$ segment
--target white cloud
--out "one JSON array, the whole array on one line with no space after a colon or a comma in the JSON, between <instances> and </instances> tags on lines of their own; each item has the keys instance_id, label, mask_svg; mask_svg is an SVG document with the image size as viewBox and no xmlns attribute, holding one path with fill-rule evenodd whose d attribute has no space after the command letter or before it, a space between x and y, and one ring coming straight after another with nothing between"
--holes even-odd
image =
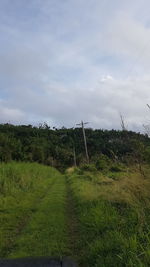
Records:
<instances>
[{"instance_id":1,"label":"white cloud","mask_svg":"<svg viewBox=\"0 0 150 267\"><path fill-rule=\"evenodd\" d=\"M31 0L29 4L24 1L14 0L14 6L10 5L10 0L0 2L0 41L0 67L1 77L0 96L5 102L5 106L0 101L1 121L24 122L48 121L53 124L61 126L71 126L82 119L91 121L91 127L106 128L120 128L119 111L123 114L128 124L130 129L142 130L142 123L147 120L148 112L145 105L150 101L150 77L149 73L150 63L150 49L149 45L150 37L149 19L147 11L150 6L148 0L128 1L124 2L117 0L112 2L108 1L91 0L51 1Z\"/></svg>"}]
</instances>

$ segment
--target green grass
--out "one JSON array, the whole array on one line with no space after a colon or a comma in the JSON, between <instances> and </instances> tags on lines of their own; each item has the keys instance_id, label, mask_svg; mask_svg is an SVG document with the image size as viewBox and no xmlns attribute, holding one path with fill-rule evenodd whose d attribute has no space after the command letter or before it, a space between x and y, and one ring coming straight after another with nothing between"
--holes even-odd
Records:
<instances>
[{"instance_id":1,"label":"green grass","mask_svg":"<svg viewBox=\"0 0 150 267\"><path fill-rule=\"evenodd\" d=\"M12 257L16 257L39 256L46 256L48 255L52 257L57 257L61 258L69 253L67 246L68 237L67 239L66 219L64 215L65 197L66 192L65 191L65 185L62 177L61 181L59 177L54 177L55 181L50 190L39 204L28 224L24 229L21 235L17 240L14 251L9 255Z\"/></svg>"},{"instance_id":2,"label":"green grass","mask_svg":"<svg viewBox=\"0 0 150 267\"><path fill-rule=\"evenodd\" d=\"M122 267L127 266L146 267L150 267L150 177L150 170L148 166L143 166L144 175L141 174L136 166L129 168L123 167L119 169L114 169L100 172L93 168L93 166L79 169L69 169L64 176L55 169L35 163L17 163L14 162L6 164L0 164L0 241L0 257L5 258L12 258L46 256L55 257L60 259L66 256L70 256L78 260L79 266L86 267Z\"/></svg>"},{"instance_id":3,"label":"green grass","mask_svg":"<svg viewBox=\"0 0 150 267\"><path fill-rule=\"evenodd\" d=\"M34 256L54 256L61 257L68 253L67 235L65 211L66 207L66 191L64 177L55 169L37 164L25 163L17 163L4 164L0 164L0 190L1 194L0 209L0 257L12 258Z\"/></svg>"},{"instance_id":4,"label":"green grass","mask_svg":"<svg viewBox=\"0 0 150 267\"><path fill-rule=\"evenodd\" d=\"M78 259L81 266L91 267L95 267L99 266L104 267L118 267L127 266L146 267L150 266L150 215L149 217L150 209L150 170L146 167L147 176L145 178L139 173L137 169L132 169L117 173L116 179L111 177L114 173L109 171L109 177L99 172L82 172L78 169L72 170L67 174L70 185L76 206L76 214L79 222L80 240L79 245L78 243L80 253Z\"/></svg>"}]
</instances>

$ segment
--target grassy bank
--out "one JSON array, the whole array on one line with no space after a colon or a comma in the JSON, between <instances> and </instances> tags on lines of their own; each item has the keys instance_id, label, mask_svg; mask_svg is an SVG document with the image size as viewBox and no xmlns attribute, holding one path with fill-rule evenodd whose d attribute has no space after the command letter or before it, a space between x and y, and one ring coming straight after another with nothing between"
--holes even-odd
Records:
<instances>
[{"instance_id":1,"label":"grassy bank","mask_svg":"<svg viewBox=\"0 0 150 267\"><path fill-rule=\"evenodd\" d=\"M145 173L145 177L135 168L125 169L119 172L110 171L104 174L96 171L86 171L81 169L69 170L67 175L76 207L76 214L79 223L80 239L78 245L78 249L80 252L78 259L81 266L99 266L103 267L120 266L135 266L139 267L150 266L150 231L149 226L150 222L150 218L149 214L150 210L150 170L146 167L144 171Z\"/></svg>"},{"instance_id":2,"label":"grassy bank","mask_svg":"<svg viewBox=\"0 0 150 267\"><path fill-rule=\"evenodd\" d=\"M0 164L0 191L1 195L0 202L0 235L1 239L0 246L0 257L17 257L40 256L52 256L61 257L68 253L67 235L65 211L66 207L66 192L64 178L58 171L52 168L33 163L17 163L4 164Z\"/></svg>"}]
</instances>

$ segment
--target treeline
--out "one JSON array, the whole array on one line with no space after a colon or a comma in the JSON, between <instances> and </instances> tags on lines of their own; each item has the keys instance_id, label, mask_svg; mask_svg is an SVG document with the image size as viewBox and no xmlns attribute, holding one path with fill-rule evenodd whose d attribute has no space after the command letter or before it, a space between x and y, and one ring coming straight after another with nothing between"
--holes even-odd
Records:
<instances>
[{"instance_id":1,"label":"treeline","mask_svg":"<svg viewBox=\"0 0 150 267\"><path fill-rule=\"evenodd\" d=\"M80 164L86 162L85 156L83 136L81 128L69 129L64 128L59 129L55 128L51 128L45 123L36 127L29 125L24 125L16 126L9 124L0 124L0 161L8 162L12 160L21 161L37 162L53 166L59 168L65 168L74 164L74 150L75 148L77 164ZM150 138L146 135L144 135L130 131L105 130L88 128L86 131L87 142L90 161L95 161L102 154L110 158L115 161L119 160L119 161L148 160L150 159Z\"/></svg>"}]
</instances>

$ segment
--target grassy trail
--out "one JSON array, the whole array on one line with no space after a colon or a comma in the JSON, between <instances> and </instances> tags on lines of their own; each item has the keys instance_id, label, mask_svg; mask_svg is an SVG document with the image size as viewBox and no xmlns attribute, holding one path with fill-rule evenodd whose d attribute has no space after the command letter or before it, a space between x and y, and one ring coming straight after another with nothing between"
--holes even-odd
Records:
<instances>
[{"instance_id":1,"label":"grassy trail","mask_svg":"<svg viewBox=\"0 0 150 267\"><path fill-rule=\"evenodd\" d=\"M62 260L66 257L70 257L76 261L81 267L105 267L109 266L114 267L132 266L141 267L146 267L150 266L150 232L149 228L150 218L150 199L149 195L150 185L150 171L148 168L146 179L142 177L138 170L123 171L119 173L113 173L103 174L99 172L87 171L80 169L73 169L64 175L52 168L36 164L18 163L0 164L0 258L14 258L46 256Z\"/></svg>"},{"instance_id":2,"label":"grassy trail","mask_svg":"<svg viewBox=\"0 0 150 267\"><path fill-rule=\"evenodd\" d=\"M2 257L3 256L5 258L9 257L9 256L13 250L14 249L16 240L18 239L31 219L36 209L37 211L39 205L43 200L46 194L49 192L50 188L53 185L50 185L50 186L47 191L48 192L44 192L43 195L41 195L34 199L34 200L31 204L30 208L23 212L22 217L20 216L19 220L18 221L14 227L13 235L11 238L11 233L8 234L10 235L6 245L3 249ZM34 208L31 207L33 206Z\"/></svg>"},{"instance_id":3,"label":"grassy trail","mask_svg":"<svg viewBox=\"0 0 150 267\"><path fill-rule=\"evenodd\" d=\"M1 193L0 208L0 258L7 258L31 257L42 256L47 256L60 258L71 255L69 241L68 224L68 219L66 215L67 197L65 177L55 170L54 169L36 164L19 164L14 163L1 166L0 171L0 189Z\"/></svg>"},{"instance_id":4,"label":"grassy trail","mask_svg":"<svg viewBox=\"0 0 150 267\"><path fill-rule=\"evenodd\" d=\"M65 203L66 199L65 185L63 177L57 176L55 180L50 189L46 192L45 196L38 205L38 209L33 214L28 223L24 228L20 236L16 241L15 247L14 251L11 252L10 257L14 257L43 256L48 256L61 258L69 253L69 251L67 247L68 243L67 229L65 220L64 211Z\"/></svg>"}]
</instances>

